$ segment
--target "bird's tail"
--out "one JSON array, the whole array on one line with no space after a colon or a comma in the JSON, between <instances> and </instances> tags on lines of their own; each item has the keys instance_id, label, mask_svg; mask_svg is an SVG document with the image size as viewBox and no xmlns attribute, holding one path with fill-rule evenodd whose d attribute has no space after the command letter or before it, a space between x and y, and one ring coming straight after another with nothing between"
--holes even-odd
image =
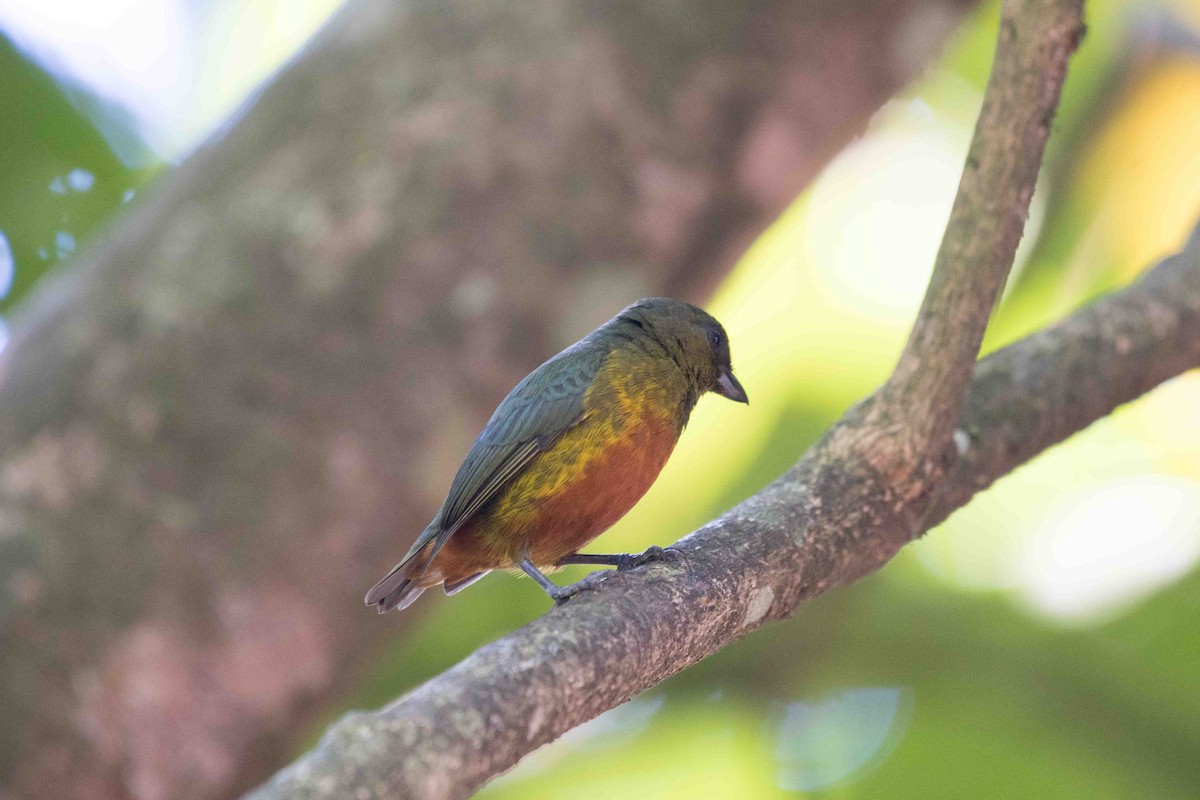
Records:
<instances>
[{"instance_id":1,"label":"bird's tail","mask_svg":"<svg viewBox=\"0 0 1200 800\"><path fill-rule=\"evenodd\" d=\"M370 589L364 600L366 604L375 606L378 613L385 613L393 608L404 609L413 603L424 592L424 587L417 586L410 577L417 565L423 563L410 555L395 567L381 580Z\"/></svg>"},{"instance_id":2,"label":"bird's tail","mask_svg":"<svg viewBox=\"0 0 1200 800\"><path fill-rule=\"evenodd\" d=\"M416 541L402 561L368 591L364 600L365 604L375 606L379 613L385 613L393 608L404 609L416 601L426 587L416 585L416 580L422 576L432 557L428 546L433 540L437 532L435 519Z\"/></svg>"}]
</instances>

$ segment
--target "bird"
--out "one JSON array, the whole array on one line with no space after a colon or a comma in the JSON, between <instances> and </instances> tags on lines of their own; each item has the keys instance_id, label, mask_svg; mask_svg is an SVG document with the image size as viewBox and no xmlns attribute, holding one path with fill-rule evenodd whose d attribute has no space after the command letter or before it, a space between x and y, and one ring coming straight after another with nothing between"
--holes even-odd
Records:
<instances>
[{"instance_id":1,"label":"bird","mask_svg":"<svg viewBox=\"0 0 1200 800\"><path fill-rule=\"evenodd\" d=\"M749 397L733 373L728 335L718 320L696 305L669 298L646 298L629 305L607 322L532 371L503 399L466 455L439 510L401 561L365 595L365 603L381 613L410 606L426 589L441 585L447 595L455 594L497 568L526 573L558 604L593 584L586 579L565 587L554 583L544 573L573 563L629 568L669 555L659 546L638 554L595 554L578 552L622 517L641 499L663 469L700 397L708 391L747 405Z\"/></svg>"}]
</instances>

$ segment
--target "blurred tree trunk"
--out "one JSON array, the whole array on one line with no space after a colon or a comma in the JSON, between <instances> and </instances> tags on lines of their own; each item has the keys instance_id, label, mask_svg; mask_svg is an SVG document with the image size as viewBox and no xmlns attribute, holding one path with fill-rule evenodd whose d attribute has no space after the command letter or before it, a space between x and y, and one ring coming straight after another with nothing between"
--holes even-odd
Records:
<instances>
[{"instance_id":1,"label":"blurred tree trunk","mask_svg":"<svg viewBox=\"0 0 1200 800\"><path fill-rule=\"evenodd\" d=\"M530 367L634 298L656 292L702 298L751 240L936 49L957 20L962 1L630 2L355 0L231 127L140 201L109 235L39 293L17 320L0 368L0 788L1 798L220 797L257 782L279 764L303 722L353 680L379 639L396 633L359 605L363 590L427 522L462 454L498 398Z\"/></svg>"}]
</instances>

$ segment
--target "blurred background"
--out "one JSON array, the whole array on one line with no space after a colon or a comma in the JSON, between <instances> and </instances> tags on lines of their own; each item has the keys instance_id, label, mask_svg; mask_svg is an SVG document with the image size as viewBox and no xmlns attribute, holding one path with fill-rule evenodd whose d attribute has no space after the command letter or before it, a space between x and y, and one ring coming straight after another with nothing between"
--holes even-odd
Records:
<instances>
[{"instance_id":1,"label":"blurred background","mask_svg":"<svg viewBox=\"0 0 1200 800\"><path fill-rule=\"evenodd\" d=\"M832 593L533 755L481 793L486 798L753 797L1196 798L1200 791L1200 373L1175 379L1004 479L867 581ZM949 209L993 53L998 9L991 1L973 9L918 80L886 104L738 261L706 305L729 329L738 374L754 402L749 408L703 401L664 474L642 503L594 546L604 551L632 551L678 538L773 480L849 405L881 383L894 363L922 294ZM17 313L32 288L110 230L150 183L170 174L205 137L221 136L268 76L287 62L339 4L325 0L102 0L4 0L0 10L0 313ZM1086 43L1073 62L1019 260L984 346L990 351L1044 326L1177 249L1200 215L1200 5L1192 0L1090 0ZM545 597L521 579L495 574L455 598L426 595L407 617L382 620L393 631L364 668L318 703L292 753L312 744L325 724L345 709L379 706L546 610Z\"/></svg>"}]
</instances>

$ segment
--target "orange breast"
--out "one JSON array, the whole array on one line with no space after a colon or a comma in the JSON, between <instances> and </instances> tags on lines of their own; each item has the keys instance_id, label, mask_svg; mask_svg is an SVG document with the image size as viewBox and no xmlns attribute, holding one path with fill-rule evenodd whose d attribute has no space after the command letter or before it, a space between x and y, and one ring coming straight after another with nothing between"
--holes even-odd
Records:
<instances>
[{"instance_id":1,"label":"orange breast","mask_svg":"<svg viewBox=\"0 0 1200 800\"><path fill-rule=\"evenodd\" d=\"M539 567L550 567L563 557L575 553L627 513L654 483L678 440L686 416L678 413L688 399L687 385L673 360L648 358L637 348L616 348L609 356L584 397L585 418L562 434L547 450L537 456L466 524L453 535L423 578L423 582L457 581L487 569L508 568L527 556Z\"/></svg>"},{"instance_id":2,"label":"orange breast","mask_svg":"<svg viewBox=\"0 0 1200 800\"><path fill-rule=\"evenodd\" d=\"M660 415L647 413L617 424L611 419L588 420L569 430L548 451L535 458L519 477L449 540L422 582L457 581L482 570L511 567L525 556L541 567L550 567L561 558L578 551L627 513L653 484L677 442L679 433L675 425Z\"/></svg>"},{"instance_id":3,"label":"orange breast","mask_svg":"<svg viewBox=\"0 0 1200 800\"><path fill-rule=\"evenodd\" d=\"M518 539L525 540L534 564L549 566L565 556L578 551L614 524L630 510L650 488L663 468L678 439L678 434L674 427L650 416L629 425L623 433L586 464L575 479L540 504L535 520Z\"/></svg>"}]
</instances>

